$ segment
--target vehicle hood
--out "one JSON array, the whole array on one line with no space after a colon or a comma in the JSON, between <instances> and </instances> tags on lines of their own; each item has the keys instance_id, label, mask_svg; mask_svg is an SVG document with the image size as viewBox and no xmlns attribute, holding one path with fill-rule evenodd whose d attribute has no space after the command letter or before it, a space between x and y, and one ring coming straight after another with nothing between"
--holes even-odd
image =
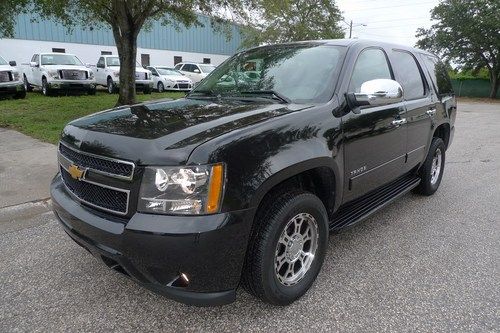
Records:
<instances>
[{"instance_id":1,"label":"vehicle hood","mask_svg":"<svg viewBox=\"0 0 500 333\"><path fill-rule=\"evenodd\" d=\"M79 70L88 71L91 69L85 66L81 66L63 65L44 65L40 68L48 70Z\"/></svg>"},{"instance_id":2,"label":"vehicle hood","mask_svg":"<svg viewBox=\"0 0 500 333\"><path fill-rule=\"evenodd\" d=\"M17 68L15 67L13 67L9 65L0 65L0 71L17 71Z\"/></svg>"},{"instance_id":3,"label":"vehicle hood","mask_svg":"<svg viewBox=\"0 0 500 333\"><path fill-rule=\"evenodd\" d=\"M162 75L161 77L166 80L173 81L186 81L191 82L191 81L187 76L179 75Z\"/></svg>"},{"instance_id":4,"label":"vehicle hood","mask_svg":"<svg viewBox=\"0 0 500 333\"><path fill-rule=\"evenodd\" d=\"M296 105L249 103L225 100L218 102L211 100L180 99L175 101L165 100L117 108L105 111L73 121L66 126L62 134L62 140L73 147L90 153L134 161L138 164L147 165L181 165L186 163L192 150L199 145L216 137L243 127L310 107L305 105Z\"/></svg>"},{"instance_id":5,"label":"vehicle hood","mask_svg":"<svg viewBox=\"0 0 500 333\"><path fill-rule=\"evenodd\" d=\"M145 69L141 67L136 67L136 73L144 73L148 72L149 73L150 71Z\"/></svg>"}]
</instances>

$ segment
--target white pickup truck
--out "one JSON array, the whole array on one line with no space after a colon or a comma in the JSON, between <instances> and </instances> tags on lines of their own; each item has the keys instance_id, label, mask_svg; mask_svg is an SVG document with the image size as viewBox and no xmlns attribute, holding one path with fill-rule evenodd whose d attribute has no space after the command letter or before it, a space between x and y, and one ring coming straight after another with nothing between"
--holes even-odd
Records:
<instances>
[{"instance_id":1,"label":"white pickup truck","mask_svg":"<svg viewBox=\"0 0 500 333\"><path fill-rule=\"evenodd\" d=\"M8 64L0 55L0 96L12 96L16 99L21 99L26 97L26 91L24 87L21 75L15 67L16 63L12 61Z\"/></svg>"},{"instance_id":2,"label":"white pickup truck","mask_svg":"<svg viewBox=\"0 0 500 333\"><path fill-rule=\"evenodd\" d=\"M32 55L30 63L23 64L23 77L26 90L31 91L34 86L41 87L43 94L47 96L51 95L57 91L67 91L72 90L85 91L90 95L94 95L96 91L96 85L93 71L84 65L78 57L72 54L58 53L41 53Z\"/></svg>"},{"instance_id":3,"label":"white pickup truck","mask_svg":"<svg viewBox=\"0 0 500 333\"><path fill-rule=\"evenodd\" d=\"M99 85L105 86L110 94L118 92L119 85L120 63L119 57L115 55L104 55L99 58L96 67L96 83ZM141 67L137 64L135 77L136 79L136 90L141 91L145 94L150 94L153 88L152 72Z\"/></svg>"}]
</instances>

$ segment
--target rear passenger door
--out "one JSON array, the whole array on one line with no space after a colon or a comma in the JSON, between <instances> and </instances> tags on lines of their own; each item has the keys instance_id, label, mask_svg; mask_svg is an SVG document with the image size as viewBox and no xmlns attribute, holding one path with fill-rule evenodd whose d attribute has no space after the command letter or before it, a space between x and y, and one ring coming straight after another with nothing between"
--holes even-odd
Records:
<instances>
[{"instance_id":1,"label":"rear passenger door","mask_svg":"<svg viewBox=\"0 0 500 333\"><path fill-rule=\"evenodd\" d=\"M404 172L404 168L406 148L406 125L400 125L405 116L404 101L382 106L368 106L360 107L359 113L349 112L342 118L344 138L345 178L344 202L350 201L395 179ZM361 51L353 68L347 93L359 93L362 83L376 79L394 79L390 67L385 50L378 48L369 48Z\"/></svg>"},{"instance_id":2,"label":"rear passenger door","mask_svg":"<svg viewBox=\"0 0 500 333\"><path fill-rule=\"evenodd\" d=\"M390 58L396 79L403 87L406 111L407 129L406 147L407 157L407 162L405 167L405 171L409 171L425 159L431 133L433 116L435 116L436 110L433 100L435 97L431 93L424 74L423 69L413 54L407 51L394 49L391 53Z\"/></svg>"}]
</instances>

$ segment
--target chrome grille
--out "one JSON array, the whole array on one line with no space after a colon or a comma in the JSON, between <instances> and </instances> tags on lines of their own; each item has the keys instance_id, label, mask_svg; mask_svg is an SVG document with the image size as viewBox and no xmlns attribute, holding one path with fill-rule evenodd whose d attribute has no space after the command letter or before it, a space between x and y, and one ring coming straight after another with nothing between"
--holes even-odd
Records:
<instances>
[{"instance_id":1,"label":"chrome grille","mask_svg":"<svg viewBox=\"0 0 500 333\"><path fill-rule=\"evenodd\" d=\"M100 156L88 153L84 153L68 147L64 144L60 142L59 149L60 154L70 161L79 166L85 168L87 168L95 172L109 176L122 179L132 179L135 166L134 163Z\"/></svg>"},{"instance_id":2,"label":"chrome grille","mask_svg":"<svg viewBox=\"0 0 500 333\"><path fill-rule=\"evenodd\" d=\"M126 215L128 212L129 192L128 190L113 188L86 180L79 180L73 179L69 173L61 166L61 175L64 183L68 190L81 201L93 207L110 212L116 213L122 215Z\"/></svg>"},{"instance_id":3,"label":"chrome grille","mask_svg":"<svg viewBox=\"0 0 500 333\"><path fill-rule=\"evenodd\" d=\"M8 82L12 81L12 75L10 71L0 71L0 82Z\"/></svg>"},{"instance_id":4,"label":"chrome grille","mask_svg":"<svg viewBox=\"0 0 500 333\"><path fill-rule=\"evenodd\" d=\"M74 80L86 80L88 77L88 75L86 71L78 70L60 70L60 75L61 79Z\"/></svg>"}]
</instances>

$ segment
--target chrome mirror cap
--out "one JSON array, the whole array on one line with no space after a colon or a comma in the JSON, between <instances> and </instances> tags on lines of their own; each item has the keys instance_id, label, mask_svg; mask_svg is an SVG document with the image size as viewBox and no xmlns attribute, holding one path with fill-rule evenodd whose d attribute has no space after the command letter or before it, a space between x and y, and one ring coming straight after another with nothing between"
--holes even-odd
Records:
<instances>
[{"instance_id":1,"label":"chrome mirror cap","mask_svg":"<svg viewBox=\"0 0 500 333\"><path fill-rule=\"evenodd\" d=\"M366 81L361 86L359 93L354 93L355 104L358 106L366 105L375 106L380 106L397 103L403 101L403 88L398 82L388 79L376 79L374 80Z\"/></svg>"}]
</instances>

